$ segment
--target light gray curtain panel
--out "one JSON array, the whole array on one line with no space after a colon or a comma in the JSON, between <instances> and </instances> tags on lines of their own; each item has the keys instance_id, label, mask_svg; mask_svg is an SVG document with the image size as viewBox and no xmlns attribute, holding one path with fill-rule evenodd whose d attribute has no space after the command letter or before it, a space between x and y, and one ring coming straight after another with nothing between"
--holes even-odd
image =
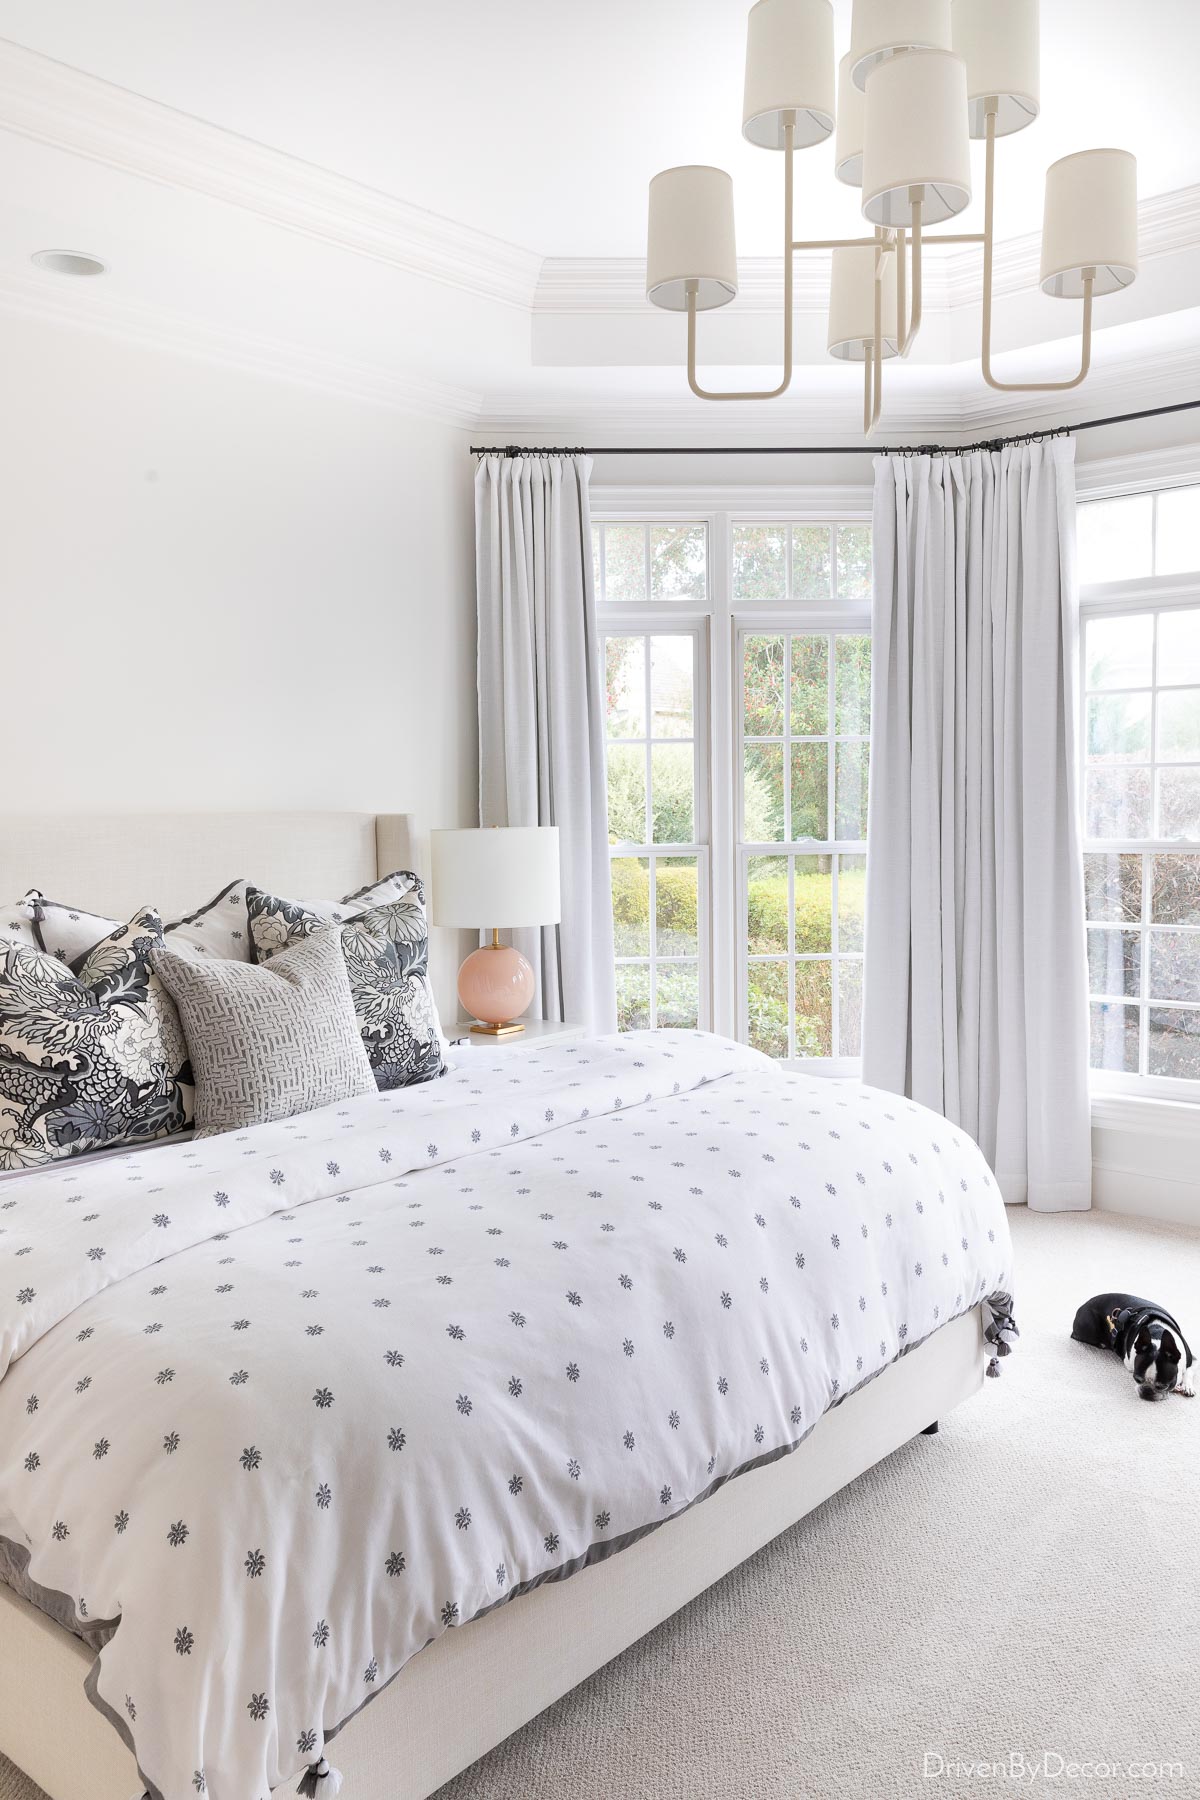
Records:
<instances>
[{"instance_id":1,"label":"light gray curtain panel","mask_svg":"<svg viewBox=\"0 0 1200 1800\"><path fill-rule=\"evenodd\" d=\"M868 1082L919 1100L970 1132L985 1151L1006 1200L1046 1211L1088 1208L1092 1189L1088 1089L1088 991L1077 787L1078 619L1074 566L1075 520L1074 442L1055 441L948 457L880 457L875 464L873 676L863 1073Z\"/></svg>"},{"instance_id":2,"label":"light gray curtain panel","mask_svg":"<svg viewBox=\"0 0 1200 1800\"><path fill-rule=\"evenodd\" d=\"M514 930L512 940L531 963L539 980L532 1015L581 1022L595 1030L612 1031L617 1026L605 774L605 735L599 635L595 611L589 494L590 458L491 456L481 459L475 483L479 644L480 805L483 826L555 825L560 830L562 917L560 926Z\"/></svg>"}]
</instances>

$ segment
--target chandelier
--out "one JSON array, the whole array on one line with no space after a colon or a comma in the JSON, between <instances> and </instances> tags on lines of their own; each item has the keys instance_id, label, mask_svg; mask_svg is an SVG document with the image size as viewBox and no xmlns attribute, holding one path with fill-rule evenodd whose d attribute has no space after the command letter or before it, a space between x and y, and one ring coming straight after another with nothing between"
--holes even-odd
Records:
<instances>
[{"instance_id":1,"label":"chandelier","mask_svg":"<svg viewBox=\"0 0 1200 1800\"><path fill-rule=\"evenodd\" d=\"M992 372L995 163L996 140L1032 125L1040 110L1039 0L854 0L850 52L839 64L836 107L832 0L759 0L749 13L743 134L750 143L784 155L784 272L783 377L776 387L758 392L713 392L697 379L697 315L735 299L738 286L732 182L722 169L692 165L665 170L650 182L646 293L654 305L688 314L688 383L705 400L770 400L786 392L793 375L794 258L799 251L832 251L828 351L835 358L864 364L864 430L869 436L881 417L883 361L908 354L922 323L924 257L929 245L983 244L982 375L990 387L1006 392L1060 392L1080 386L1091 368L1093 300L1132 284L1137 272L1136 158L1124 149L1091 149L1062 158L1047 170L1040 283L1046 295L1083 302L1080 372L1062 381L1001 382ZM862 212L872 236L798 241L794 235L794 153L827 140L836 122L835 177L862 192ZM985 141L984 231L935 235L927 230L961 214L972 198L969 139Z\"/></svg>"}]
</instances>

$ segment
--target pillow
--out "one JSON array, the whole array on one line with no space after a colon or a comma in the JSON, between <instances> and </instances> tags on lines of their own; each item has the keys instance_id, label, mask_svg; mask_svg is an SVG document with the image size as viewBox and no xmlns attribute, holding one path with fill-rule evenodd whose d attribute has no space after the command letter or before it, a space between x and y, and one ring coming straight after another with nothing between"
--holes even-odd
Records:
<instances>
[{"instance_id":1,"label":"pillow","mask_svg":"<svg viewBox=\"0 0 1200 1800\"><path fill-rule=\"evenodd\" d=\"M250 963L253 959L246 904L247 883L245 878L239 878L226 886L209 902L195 912L165 927L164 939L178 954Z\"/></svg>"},{"instance_id":2,"label":"pillow","mask_svg":"<svg viewBox=\"0 0 1200 1800\"><path fill-rule=\"evenodd\" d=\"M23 1169L103 1147L147 1142L184 1129L191 1121L193 1091L187 1052L175 1007L149 967L148 955L161 940L161 919L145 908L94 946L75 970L41 950L13 941L0 946L0 1168Z\"/></svg>"},{"instance_id":3,"label":"pillow","mask_svg":"<svg viewBox=\"0 0 1200 1800\"><path fill-rule=\"evenodd\" d=\"M287 1117L376 1089L351 1001L344 958L336 930L320 931L274 958L270 967L259 968L232 961L194 959L161 947L153 954L153 967L177 1003L195 1075L196 1137L203 1137Z\"/></svg>"},{"instance_id":4,"label":"pillow","mask_svg":"<svg viewBox=\"0 0 1200 1800\"><path fill-rule=\"evenodd\" d=\"M403 871L344 903L304 903L285 901L252 886L247 890L250 927L256 960L264 965L329 922L341 923L341 939L355 1011L376 1083L381 1090L424 1082L444 1072L446 1047L428 978L428 931L422 886L415 875Z\"/></svg>"},{"instance_id":5,"label":"pillow","mask_svg":"<svg viewBox=\"0 0 1200 1800\"><path fill-rule=\"evenodd\" d=\"M49 900L36 889L32 889L20 900L0 910L0 941L24 943L69 964L84 955L104 937L122 928L122 922L63 903Z\"/></svg>"}]
</instances>

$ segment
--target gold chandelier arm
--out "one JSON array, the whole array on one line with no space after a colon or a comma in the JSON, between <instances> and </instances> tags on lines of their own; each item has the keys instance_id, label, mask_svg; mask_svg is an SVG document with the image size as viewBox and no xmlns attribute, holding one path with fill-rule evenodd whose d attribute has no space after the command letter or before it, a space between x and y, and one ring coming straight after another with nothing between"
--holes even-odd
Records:
<instances>
[{"instance_id":1,"label":"gold chandelier arm","mask_svg":"<svg viewBox=\"0 0 1200 1800\"><path fill-rule=\"evenodd\" d=\"M992 389L1003 392L1063 392L1079 387L1086 379L1090 371L1092 348L1092 327L1095 269L1083 271L1083 310L1081 366L1078 375L1062 381L1008 383L996 379L991 370L992 340L996 118L998 106L996 97L986 99L986 149L983 296L981 363L984 380Z\"/></svg>"},{"instance_id":2,"label":"gold chandelier arm","mask_svg":"<svg viewBox=\"0 0 1200 1800\"><path fill-rule=\"evenodd\" d=\"M697 306L698 282L690 279L687 284L688 319L688 379L691 390L701 399L742 401L773 399L785 393L791 384L793 370L794 224L794 161L795 115L793 111L784 116L785 146L785 192L783 378L778 386L769 391L717 392L702 388L697 379Z\"/></svg>"}]
</instances>

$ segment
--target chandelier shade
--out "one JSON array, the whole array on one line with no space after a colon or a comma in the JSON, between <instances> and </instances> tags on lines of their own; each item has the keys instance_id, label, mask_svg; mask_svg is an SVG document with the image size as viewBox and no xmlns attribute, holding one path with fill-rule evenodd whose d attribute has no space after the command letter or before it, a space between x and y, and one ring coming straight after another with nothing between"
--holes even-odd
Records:
<instances>
[{"instance_id":1,"label":"chandelier shade","mask_svg":"<svg viewBox=\"0 0 1200 1800\"><path fill-rule=\"evenodd\" d=\"M875 333L875 280L879 246L867 245L835 248L833 252L829 308L828 349L831 356L846 361L863 361ZM890 253L883 258L884 268L882 291L882 357L890 358L898 354L899 340L895 255Z\"/></svg>"},{"instance_id":2,"label":"chandelier shade","mask_svg":"<svg viewBox=\"0 0 1200 1800\"><path fill-rule=\"evenodd\" d=\"M951 0L853 0L850 55L854 82L864 90L868 72L879 63L903 51L933 49L950 50L952 45Z\"/></svg>"},{"instance_id":3,"label":"chandelier shade","mask_svg":"<svg viewBox=\"0 0 1200 1800\"><path fill-rule=\"evenodd\" d=\"M923 51L875 63L867 81L863 159L863 216L873 224L896 228L907 226L912 218L913 190L921 189L922 225L935 225L960 213L971 200L970 148L967 126L967 78L964 60L944 51Z\"/></svg>"},{"instance_id":4,"label":"chandelier shade","mask_svg":"<svg viewBox=\"0 0 1200 1800\"><path fill-rule=\"evenodd\" d=\"M1138 273L1137 169L1135 156L1119 149L1104 148L1079 152L1057 161L1047 170L1040 285L1046 294L1059 298L1078 298L1084 294L1085 272L1094 272L1093 295L1111 294L1131 284Z\"/></svg>"},{"instance_id":5,"label":"chandelier shade","mask_svg":"<svg viewBox=\"0 0 1200 1800\"><path fill-rule=\"evenodd\" d=\"M758 0L748 19L743 121L743 134L749 142L765 149L784 150L784 114L795 114L795 148L802 149L822 142L833 132L835 113L834 19L831 0Z\"/></svg>"},{"instance_id":6,"label":"chandelier shade","mask_svg":"<svg viewBox=\"0 0 1200 1800\"><path fill-rule=\"evenodd\" d=\"M1034 122L1040 110L1040 63L1039 0L1006 0L1002 6L995 0L952 0L952 48L967 64L969 134L977 140L987 135L985 101L991 96L997 100L995 136L1009 135Z\"/></svg>"},{"instance_id":7,"label":"chandelier shade","mask_svg":"<svg viewBox=\"0 0 1200 1800\"><path fill-rule=\"evenodd\" d=\"M737 296L737 269L732 181L726 172L711 166L687 165L660 172L650 182L647 266L647 296L655 304L668 310L687 311L689 282L695 281L697 311L723 306Z\"/></svg>"},{"instance_id":8,"label":"chandelier shade","mask_svg":"<svg viewBox=\"0 0 1200 1800\"><path fill-rule=\"evenodd\" d=\"M837 179L848 185L860 187L862 183L862 164L865 97L852 78L852 58L848 55L842 58L839 68L834 172Z\"/></svg>"}]
</instances>

